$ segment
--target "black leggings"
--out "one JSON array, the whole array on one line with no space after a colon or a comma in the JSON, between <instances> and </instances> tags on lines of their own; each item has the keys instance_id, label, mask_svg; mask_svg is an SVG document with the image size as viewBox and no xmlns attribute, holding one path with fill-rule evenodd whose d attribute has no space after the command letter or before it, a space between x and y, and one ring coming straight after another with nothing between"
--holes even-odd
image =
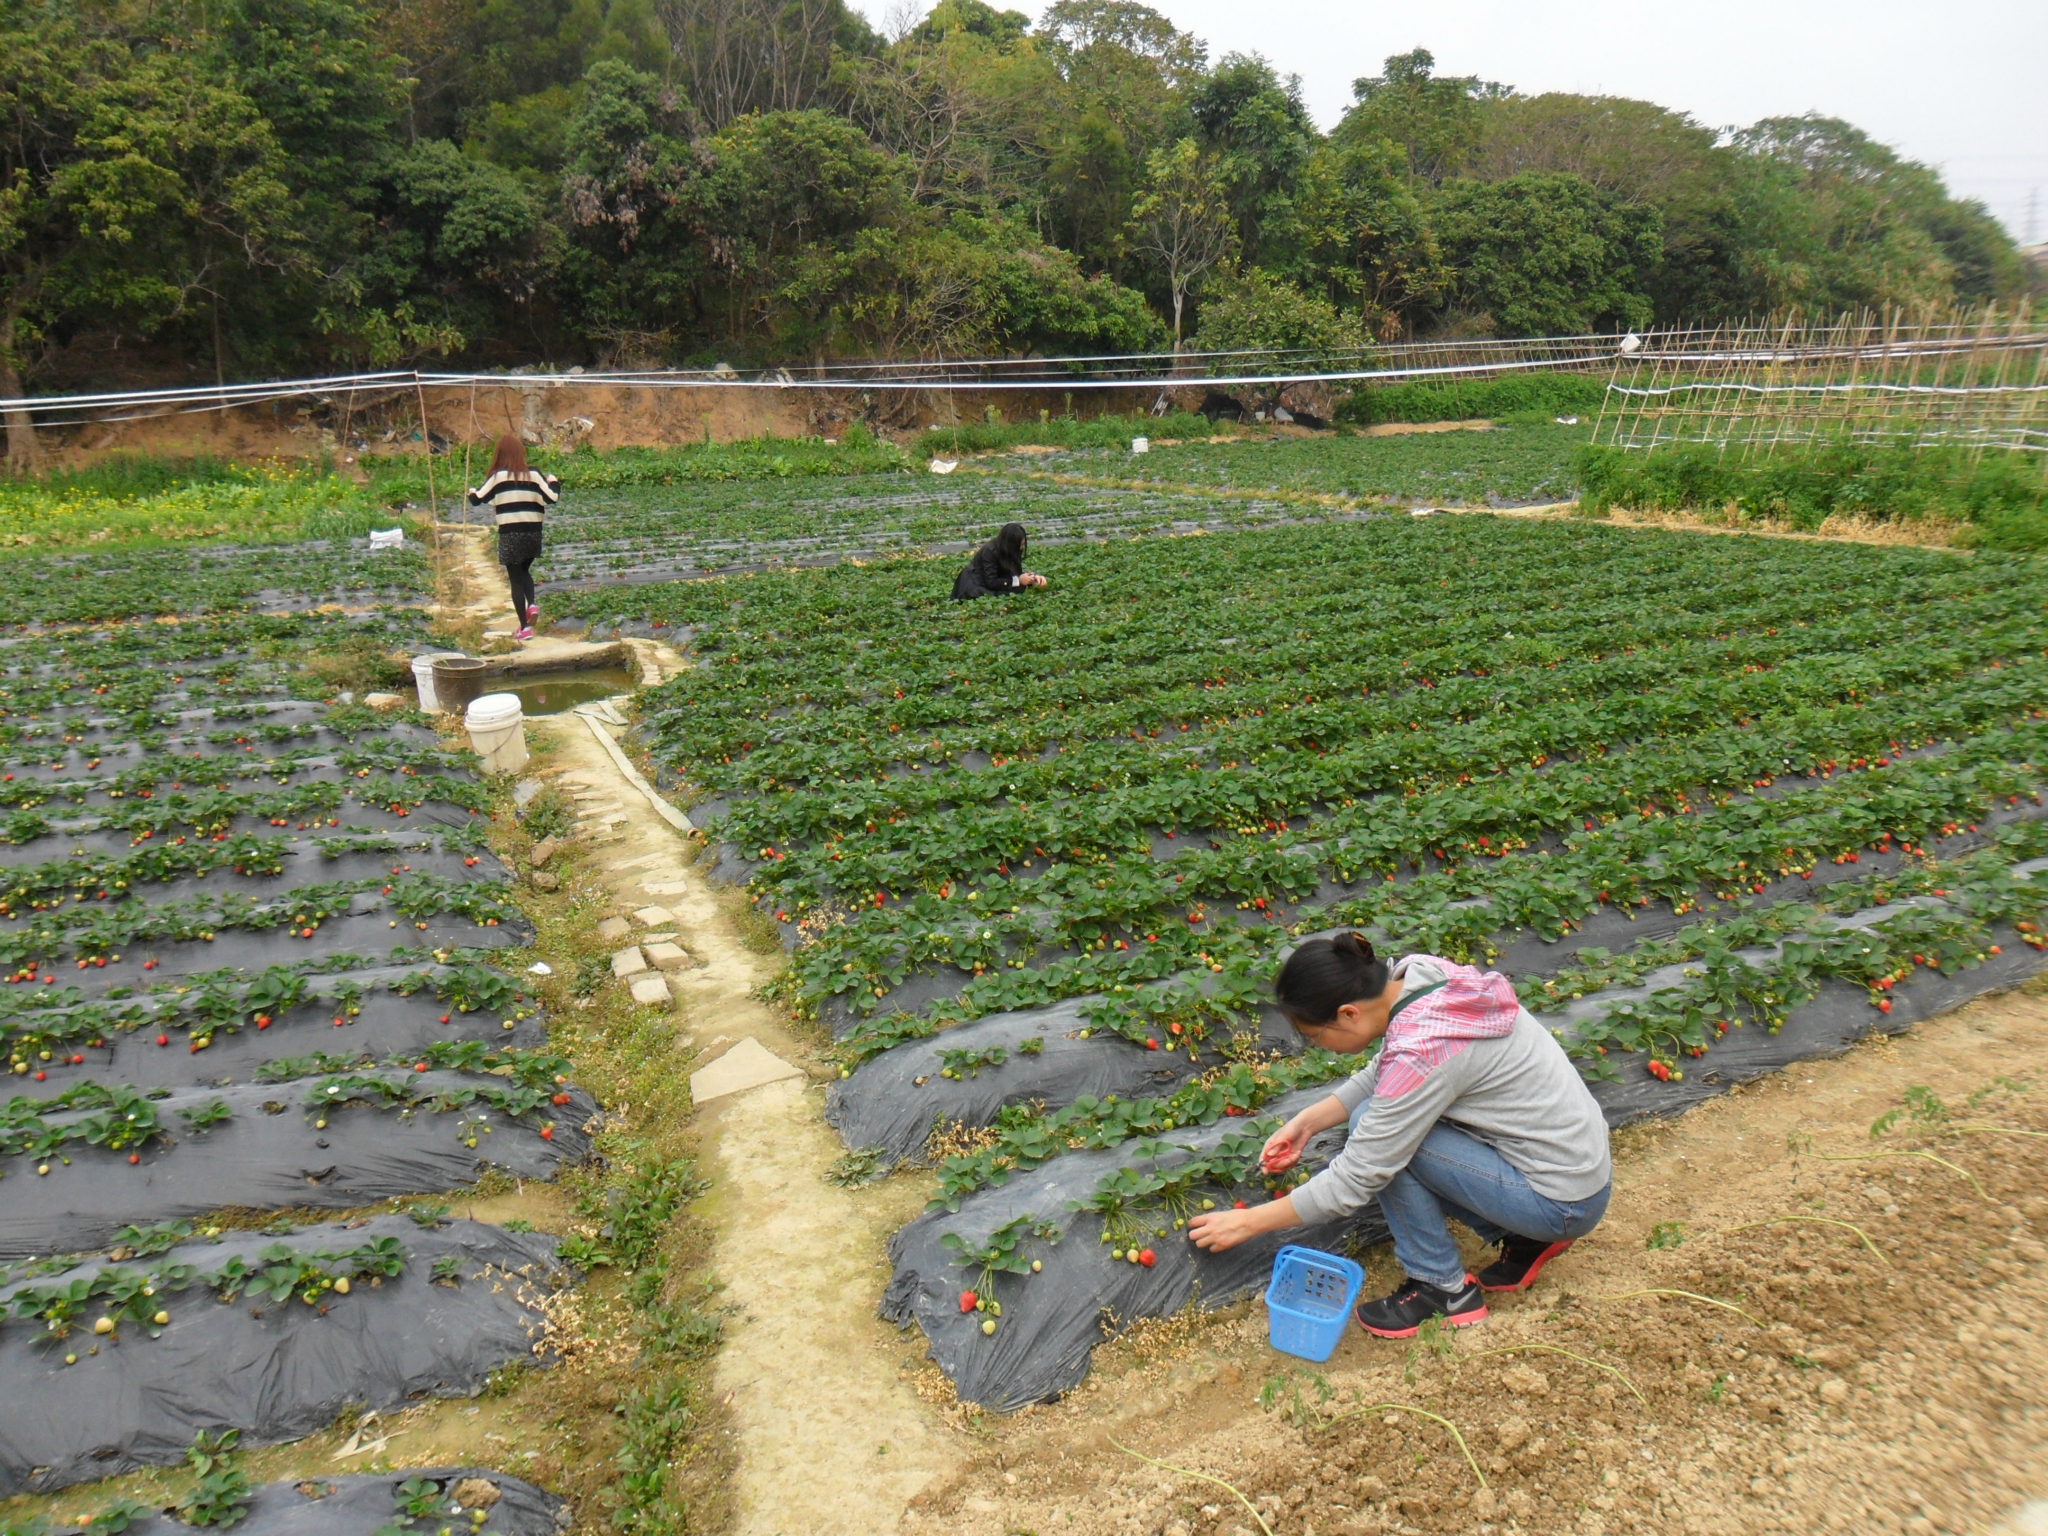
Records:
<instances>
[{"instance_id":1,"label":"black leggings","mask_svg":"<svg viewBox=\"0 0 2048 1536\"><path fill-rule=\"evenodd\" d=\"M543 535L539 525L524 524L501 527L498 531L499 557L508 574L512 600L522 628L530 624L536 601L535 585L531 575L531 565L542 555Z\"/></svg>"},{"instance_id":2,"label":"black leggings","mask_svg":"<svg viewBox=\"0 0 2048 1536\"><path fill-rule=\"evenodd\" d=\"M532 559L506 563L513 604L523 628L530 623L536 600L535 584L531 575Z\"/></svg>"}]
</instances>

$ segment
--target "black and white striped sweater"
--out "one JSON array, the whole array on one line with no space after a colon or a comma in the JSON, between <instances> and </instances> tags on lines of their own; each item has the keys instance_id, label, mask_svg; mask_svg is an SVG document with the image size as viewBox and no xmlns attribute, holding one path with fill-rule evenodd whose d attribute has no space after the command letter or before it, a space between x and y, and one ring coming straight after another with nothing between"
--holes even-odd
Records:
<instances>
[{"instance_id":1,"label":"black and white striped sweater","mask_svg":"<svg viewBox=\"0 0 2048 1536\"><path fill-rule=\"evenodd\" d=\"M560 481L544 473L530 470L523 473L499 471L489 476L481 486L467 491L472 505L492 505L498 528L525 525L539 526L543 521L545 508L559 501Z\"/></svg>"}]
</instances>

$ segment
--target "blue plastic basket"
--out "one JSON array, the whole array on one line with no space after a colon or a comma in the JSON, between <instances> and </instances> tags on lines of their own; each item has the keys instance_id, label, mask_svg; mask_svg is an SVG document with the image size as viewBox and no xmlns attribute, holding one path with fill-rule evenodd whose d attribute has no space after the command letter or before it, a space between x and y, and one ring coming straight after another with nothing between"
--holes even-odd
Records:
<instances>
[{"instance_id":1,"label":"blue plastic basket","mask_svg":"<svg viewBox=\"0 0 2048 1536\"><path fill-rule=\"evenodd\" d=\"M1269 1342L1274 1349L1316 1362L1327 1361L1340 1341L1365 1277L1361 1266L1350 1260L1312 1248L1290 1245L1279 1249L1264 1299L1269 1311Z\"/></svg>"}]
</instances>

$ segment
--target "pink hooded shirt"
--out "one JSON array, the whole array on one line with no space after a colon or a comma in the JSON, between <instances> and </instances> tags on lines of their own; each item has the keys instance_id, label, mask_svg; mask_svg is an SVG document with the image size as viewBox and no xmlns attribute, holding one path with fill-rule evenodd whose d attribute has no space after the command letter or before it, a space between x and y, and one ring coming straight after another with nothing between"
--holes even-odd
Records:
<instances>
[{"instance_id":1,"label":"pink hooded shirt","mask_svg":"<svg viewBox=\"0 0 2048 1536\"><path fill-rule=\"evenodd\" d=\"M1410 956L1397 963L1397 972L1416 962L1443 975L1445 984L1401 1007L1390 1023L1379 1058L1375 1096L1395 1099L1421 1086L1431 1073L1476 1040L1504 1037L1511 1032L1521 1006L1510 982L1504 976L1429 956Z\"/></svg>"}]
</instances>

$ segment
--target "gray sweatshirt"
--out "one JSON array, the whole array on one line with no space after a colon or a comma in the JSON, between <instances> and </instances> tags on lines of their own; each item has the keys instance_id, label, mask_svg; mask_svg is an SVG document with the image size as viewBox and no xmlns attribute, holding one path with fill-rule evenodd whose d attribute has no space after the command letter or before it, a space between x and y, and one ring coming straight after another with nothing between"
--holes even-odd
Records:
<instances>
[{"instance_id":1,"label":"gray sweatshirt","mask_svg":"<svg viewBox=\"0 0 2048 1536\"><path fill-rule=\"evenodd\" d=\"M1564 1202L1589 1199L1611 1181L1608 1129L1599 1106L1561 1046L1525 1008L1518 1008L1512 1027L1505 1035L1471 1039L1414 1087L1396 1097L1376 1096L1380 1059L1338 1086L1334 1096L1351 1112L1371 1098L1370 1106L1356 1119L1346 1144L1330 1165L1292 1193L1293 1208L1305 1224L1328 1220L1359 1209L1406 1167L1433 1126L1442 1119L1492 1145L1542 1196ZM1444 978L1444 969L1430 956L1405 957L1396 967L1404 997Z\"/></svg>"}]
</instances>

